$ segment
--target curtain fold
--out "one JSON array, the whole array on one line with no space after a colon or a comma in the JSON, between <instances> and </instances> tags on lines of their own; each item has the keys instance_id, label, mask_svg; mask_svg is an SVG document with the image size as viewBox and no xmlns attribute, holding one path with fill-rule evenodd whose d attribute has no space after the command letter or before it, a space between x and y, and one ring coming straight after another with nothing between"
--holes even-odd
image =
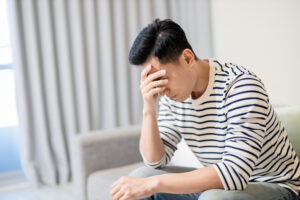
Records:
<instances>
[{"instance_id":1,"label":"curtain fold","mask_svg":"<svg viewBox=\"0 0 300 200\"><path fill-rule=\"evenodd\" d=\"M141 68L128 65L127 56L131 45L141 28L150 23L157 17L162 19L171 18L178 22L185 30L197 54L201 58L211 56L211 36L209 20L208 1L189 0L185 1L175 0L11 0L13 44L14 50L14 62L13 66L16 74L17 96L17 101L20 123L20 150L22 167L29 181L36 185L43 184L54 185L67 182L71 179L70 146L70 140L73 135L95 130L141 123L143 102L139 89L140 76Z\"/></svg>"}]
</instances>

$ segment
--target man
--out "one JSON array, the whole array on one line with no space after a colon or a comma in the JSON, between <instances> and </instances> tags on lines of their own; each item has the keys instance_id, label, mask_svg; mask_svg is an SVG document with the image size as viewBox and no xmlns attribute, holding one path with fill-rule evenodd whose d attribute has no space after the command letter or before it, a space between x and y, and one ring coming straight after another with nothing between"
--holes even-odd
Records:
<instances>
[{"instance_id":1,"label":"man","mask_svg":"<svg viewBox=\"0 0 300 200\"><path fill-rule=\"evenodd\" d=\"M196 56L183 31L178 24L170 20L161 21L157 19L141 31L133 44L129 54L129 60L131 64L142 66L141 81L140 87L144 102L142 131L140 141L140 150L146 166L133 171L128 177L123 177L111 185L111 195L113 200L146 199L160 200L165 199L187 200L208 199L254 199L258 200L279 199L297 199L300 188L300 175L299 160L292 146L287 137L287 133L277 117L269 100L268 95L262 82L256 75L243 67L229 63L223 64L216 60L211 59L201 60ZM166 166L171 159L182 137L204 167L199 169L182 168L172 173ZM160 94L159 115L156 121L156 105Z\"/></svg>"}]
</instances>

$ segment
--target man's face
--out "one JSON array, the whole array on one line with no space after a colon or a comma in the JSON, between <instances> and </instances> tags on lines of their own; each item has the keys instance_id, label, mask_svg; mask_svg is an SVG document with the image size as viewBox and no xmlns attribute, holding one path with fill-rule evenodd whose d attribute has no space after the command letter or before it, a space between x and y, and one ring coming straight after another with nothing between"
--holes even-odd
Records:
<instances>
[{"instance_id":1,"label":"man's face","mask_svg":"<svg viewBox=\"0 0 300 200\"><path fill-rule=\"evenodd\" d=\"M149 74L151 74L157 71L162 70L166 70L166 74L160 78L163 79L168 79L168 83L167 83L165 91L160 93L160 95L167 95L168 97L176 100L182 102L188 98L192 91L194 86L193 81L190 77L190 72L179 59L179 64L170 63L166 64L160 64L159 60L155 57L151 57L149 60L142 65L142 69L144 70L147 66L151 65L153 67L152 68Z\"/></svg>"}]
</instances>

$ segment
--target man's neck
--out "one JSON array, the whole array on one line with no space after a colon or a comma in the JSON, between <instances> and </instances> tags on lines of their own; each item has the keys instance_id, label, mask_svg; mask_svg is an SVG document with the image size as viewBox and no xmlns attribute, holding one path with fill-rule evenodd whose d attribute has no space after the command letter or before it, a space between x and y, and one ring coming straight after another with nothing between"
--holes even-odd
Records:
<instances>
[{"instance_id":1,"label":"man's neck","mask_svg":"<svg viewBox=\"0 0 300 200\"><path fill-rule=\"evenodd\" d=\"M199 98L205 91L208 85L209 79L209 62L207 59L203 60L199 60L201 59L195 61L195 71L197 75L196 78L196 83L193 90L191 94L192 98L195 99Z\"/></svg>"}]
</instances>

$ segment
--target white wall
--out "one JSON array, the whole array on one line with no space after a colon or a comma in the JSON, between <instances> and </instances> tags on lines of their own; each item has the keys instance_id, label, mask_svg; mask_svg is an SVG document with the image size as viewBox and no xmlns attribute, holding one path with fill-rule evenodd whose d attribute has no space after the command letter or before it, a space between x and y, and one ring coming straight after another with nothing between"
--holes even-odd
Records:
<instances>
[{"instance_id":1,"label":"white wall","mask_svg":"<svg viewBox=\"0 0 300 200\"><path fill-rule=\"evenodd\" d=\"M274 105L291 105L300 104L300 9L300 0L232 0L212 0L211 4L214 57L219 58L224 61L234 62L247 67L258 75L264 82L269 93L271 101Z\"/></svg>"}]
</instances>

